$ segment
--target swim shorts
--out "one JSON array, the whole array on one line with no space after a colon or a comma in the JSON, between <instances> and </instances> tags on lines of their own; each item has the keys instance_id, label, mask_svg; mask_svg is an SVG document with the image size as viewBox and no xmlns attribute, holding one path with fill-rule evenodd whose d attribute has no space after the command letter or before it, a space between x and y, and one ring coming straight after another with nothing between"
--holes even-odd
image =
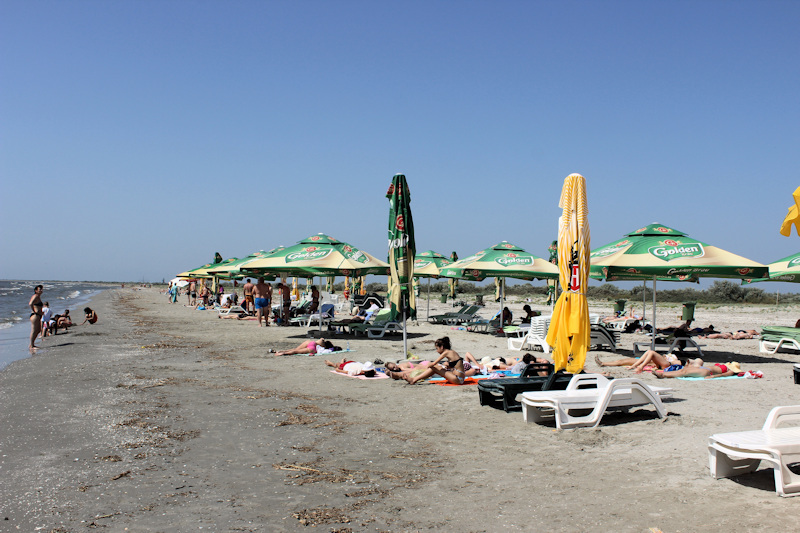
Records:
<instances>
[{"instance_id":1,"label":"swim shorts","mask_svg":"<svg viewBox=\"0 0 800 533\"><path fill-rule=\"evenodd\" d=\"M254 301L256 310L257 309L264 309L268 307L267 299L265 298L255 298Z\"/></svg>"},{"instance_id":2,"label":"swim shorts","mask_svg":"<svg viewBox=\"0 0 800 533\"><path fill-rule=\"evenodd\" d=\"M253 303L254 299L252 295L244 295L245 301L248 302Z\"/></svg>"},{"instance_id":3,"label":"swim shorts","mask_svg":"<svg viewBox=\"0 0 800 533\"><path fill-rule=\"evenodd\" d=\"M679 370L683 368L683 365L677 364L672 364L663 371L669 372L674 371L675 371Z\"/></svg>"}]
</instances>

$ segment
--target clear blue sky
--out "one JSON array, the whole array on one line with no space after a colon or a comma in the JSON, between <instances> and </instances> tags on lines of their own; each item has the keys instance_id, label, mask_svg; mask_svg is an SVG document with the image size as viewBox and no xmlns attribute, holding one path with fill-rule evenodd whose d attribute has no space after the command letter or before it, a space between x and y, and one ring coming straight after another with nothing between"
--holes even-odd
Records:
<instances>
[{"instance_id":1,"label":"clear blue sky","mask_svg":"<svg viewBox=\"0 0 800 533\"><path fill-rule=\"evenodd\" d=\"M226 258L293 242L322 231L384 258L388 207L384 194L394 172L405 172L411 189L417 248L464 256L506 239L542 257L557 231L558 201L564 177L575 171L587 178L593 249L656 220L700 239L765 264L800 250L800 238L777 233L793 191L800 183L800 1L555 2L515 1L230 1L5 1L0 4L0 278L86 280L160 280L209 261L217 250Z\"/></svg>"}]
</instances>

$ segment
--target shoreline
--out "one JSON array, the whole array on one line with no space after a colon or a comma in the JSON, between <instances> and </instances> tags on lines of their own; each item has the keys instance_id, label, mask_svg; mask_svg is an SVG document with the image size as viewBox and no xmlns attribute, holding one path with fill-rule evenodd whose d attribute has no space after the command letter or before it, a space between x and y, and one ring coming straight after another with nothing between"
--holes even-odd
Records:
<instances>
[{"instance_id":1,"label":"shoreline","mask_svg":"<svg viewBox=\"0 0 800 533\"><path fill-rule=\"evenodd\" d=\"M158 290L110 289L95 296L89 305L97 309L102 321L58 337L58 348L15 362L0 373L0 422L5 429L0 437L0 500L5 520L0 530L82 530L93 525L141 531L300 531L313 524L325 531L418 531L432 529L471 531L646 531L654 527L669 532L721 529L737 532L792 528L796 521L796 500L776 496L770 469L736 480L713 480L708 473L706 441L712 433L760 428L771 406L797 403L800 387L793 385L790 368L800 355L760 356L755 341L708 341L707 358L713 362L735 359L765 372L763 380L658 381L675 388L675 401L664 402L670 416L660 421L648 407L606 417L599 428L558 431L548 426L525 425L519 412L507 413L479 405L475 386L410 385L390 380L358 380L332 374L319 357L270 357L265 350L295 346L307 338L303 328L258 328L252 321L218 320L215 314L168 303ZM424 358L433 356L433 339L450 335L456 351L510 356L503 339L422 323L410 327L409 349ZM725 331L734 324L762 326L787 320L796 312L720 309L697 312L700 324L710 321ZM355 360L398 360L403 341L358 338L349 338ZM607 352L589 352L586 371L597 371L593 356L617 357ZM638 336L623 335L623 357ZM620 377L630 373L621 369L608 369ZM432 302L432 313L447 309Z\"/></svg>"}]
</instances>

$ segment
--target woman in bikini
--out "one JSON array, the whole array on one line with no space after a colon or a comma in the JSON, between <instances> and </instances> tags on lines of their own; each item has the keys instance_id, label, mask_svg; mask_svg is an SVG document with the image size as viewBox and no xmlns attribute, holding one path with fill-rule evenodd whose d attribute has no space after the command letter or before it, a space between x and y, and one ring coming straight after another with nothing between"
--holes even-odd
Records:
<instances>
[{"instance_id":1,"label":"woman in bikini","mask_svg":"<svg viewBox=\"0 0 800 533\"><path fill-rule=\"evenodd\" d=\"M466 372L464 368L464 359L456 352L452 350L449 337L443 337L435 341L435 347L439 356L430 364L426 370L415 376L406 378L407 382L412 385L421 380L436 374L444 378L449 382L458 385L462 385L466 377ZM448 360L441 366L437 366L444 359Z\"/></svg>"},{"instance_id":2,"label":"woman in bikini","mask_svg":"<svg viewBox=\"0 0 800 533\"><path fill-rule=\"evenodd\" d=\"M650 365L656 366L658 369L671 371L680 369L681 365L681 361L674 354L670 353L664 355L652 350L647 350L640 358L625 358L614 361L606 362L601 361L599 355L595 357L595 362L601 367L608 367L623 366L628 369L633 370L638 374L643 372L645 366Z\"/></svg>"},{"instance_id":3,"label":"woman in bikini","mask_svg":"<svg viewBox=\"0 0 800 533\"><path fill-rule=\"evenodd\" d=\"M37 285L34 290L34 293L29 302L29 306L31 310L30 320L32 328L29 347L29 351L34 354L36 347L34 343L37 337L41 332L41 321L43 313L43 303L41 299L41 295L43 291L43 285Z\"/></svg>"},{"instance_id":4,"label":"woman in bikini","mask_svg":"<svg viewBox=\"0 0 800 533\"><path fill-rule=\"evenodd\" d=\"M305 354L315 355L323 350L328 350L327 354L332 351L341 351L330 342L322 338L317 340L311 340L302 342L299 346L293 349L280 351L276 351L270 348L269 352L273 353L277 356Z\"/></svg>"},{"instance_id":5,"label":"woman in bikini","mask_svg":"<svg viewBox=\"0 0 800 533\"><path fill-rule=\"evenodd\" d=\"M654 370L652 373L659 379L666 378L689 377L701 377L708 379L724 377L736 375L742 372L738 363L732 362L725 364L719 363L706 367L703 360L698 358L688 360L686 365L681 369L673 371L666 371Z\"/></svg>"}]
</instances>

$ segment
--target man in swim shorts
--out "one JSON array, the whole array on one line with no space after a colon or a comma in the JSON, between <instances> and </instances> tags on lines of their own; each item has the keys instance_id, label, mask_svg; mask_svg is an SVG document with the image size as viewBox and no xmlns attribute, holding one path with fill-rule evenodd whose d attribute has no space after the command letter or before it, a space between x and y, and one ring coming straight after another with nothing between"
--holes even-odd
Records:
<instances>
[{"instance_id":1,"label":"man in swim shorts","mask_svg":"<svg viewBox=\"0 0 800 533\"><path fill-rule=\"evenodd\" d=\"M257 283L253 288L253 296L255 309L259 327L261 327L261 320L263 315L265 321L265 325L269 326L270 299L267 292L271 292L271 287L264 282L264 277L258 279Z\"/></svg>"},{"instance_id":2,"label":"man in swim shorts","mask_svg":"<svg viewBox=\"0 0 800 533\"><path fill-rule=\"evenodd\" d=\"M282 298L282 302L283 318L282 325L288 326L288 322L290 313L291 299L291 289L289 285L284 283L280 283L279 286Z\"/></svg>"},{"instance_id":3,"label":"man in swim shorts","mask_svg":"<svg viewBox=\"0 0 800 533\"><path fill-rule=\"evenodd\" d=\"M189 289L187 293L187 297L188 305L192 306L196 304L196 299L197 295L196 290L196 281L192 280L189 285Z\"/></svg>"},{"instance_id":4,"label":"man in swim shorts","mask_svg":"<svg viewBox=\"0 0 800 533\"><path fill-rule=\"evenodd\" d=\"M248 313L252 312L253 307L254 303L254 299L253 292L254 286L249 278L248 278L243 288L244 299L244 303L243 307Z\"/></svg>"}]
</instances>

